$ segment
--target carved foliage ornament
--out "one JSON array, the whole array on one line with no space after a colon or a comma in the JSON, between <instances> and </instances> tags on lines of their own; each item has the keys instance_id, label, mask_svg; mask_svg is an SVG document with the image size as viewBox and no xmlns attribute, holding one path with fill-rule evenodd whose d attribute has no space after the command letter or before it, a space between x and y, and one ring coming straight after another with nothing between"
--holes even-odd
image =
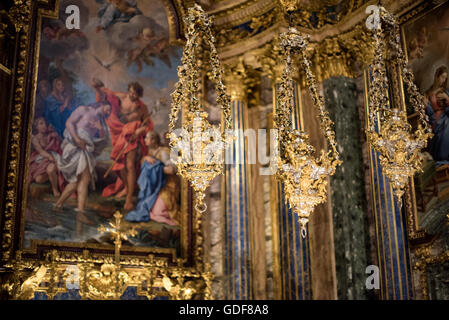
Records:
<instances>
[{"instance_id":1,"label":"carved foliage ornament","mask_svg":"<svg viewBox=\"0 0 449 320\"><path fill-rule=\"evenodd\" d=\"M27 27L27 24L30 13L30 8L28 0L15 0L13 5L7 13L4 9L0 11L0 39L4 37L9 26L14 26L16 34L23 29Z\"/></svg>"}]
</instances>

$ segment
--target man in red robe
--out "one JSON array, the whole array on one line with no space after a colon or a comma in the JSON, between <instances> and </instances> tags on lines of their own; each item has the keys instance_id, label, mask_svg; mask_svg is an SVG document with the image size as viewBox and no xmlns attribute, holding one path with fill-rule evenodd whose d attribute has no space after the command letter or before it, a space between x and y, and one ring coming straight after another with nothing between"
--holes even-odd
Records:
<instances>
[{"instance_id":1,"label":"man in red robe","mask_svg":"<svg viewBox=\"0 0 449 320\"><path fill-rule=\"evenodd\" d=\"M146 147L144 141L144 137L148 131L153 130L154 126L149 114L147 107L140 99L143 95L143 87L137 82L133 82L128 85L128 92L115 92L105 87L101 81L94 79L92 85L97 91L97 101L106 99L112 107L111 115L106 120L110 134L113 147L110 157L115 161L112 170L116 172L118 177L115 183L106 187L101 194L105 197L116 195L116 199L126 195L124 210L130 210L134 208L132 197L135 190L138 173L138 161L137 157L138 149L141 148L141 153L146 155Z\"/></svg>"}]
</instances>

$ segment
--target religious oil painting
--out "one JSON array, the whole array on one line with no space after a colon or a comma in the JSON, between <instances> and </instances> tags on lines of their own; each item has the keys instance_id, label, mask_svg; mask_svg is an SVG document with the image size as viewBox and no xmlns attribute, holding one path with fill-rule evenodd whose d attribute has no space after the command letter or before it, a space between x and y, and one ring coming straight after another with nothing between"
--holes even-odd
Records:
<instances>
[{"instance_id":1,"label":"religious oil painting","mask_svg":"<svg viewBox=\"0 0 449 320\"><path fill-rule=\"evenodd\" d=\"M406 49L409 64L413 70L416 84L425 98L425 111L434 136L429 139L427 147L424 151L423 171L415 176L414 182L416 198L416 205L418 221L420 225L437 213L449 211L449 91L448 87L449 65L449 5L446 3L403 25L404 45ZM417 115L409 110L409 119L412 124L416 123Z\"/></svg>"},{"instance_id":2,"label":"religious oil painting","mask_svg":"<svg viewBox=\"0 0 449 320\"><path fill-rule=\"evenodd\" d=\"M180 180L176 173L176 168L170 160L170 153L165 135L168 130L168 116L171 102L170 95L177 80L177 71L182 53L182 47L173 45L169 38L169 23L163 1L103 0L61 0L58 19L43 18L41 24L36 89L32 118L30 143L27 160L26 201L24 207L24 248L30 248L36 243L112 244L111 238L97 230L112 221L114 212L118 210L123 214L121 225L136 229L137 234L126 241L127 246L171 249L179 253L182 225ZM65 26L68 15L64 10L70 5L76 5L80 12L80 28L69 29Z\"/></svg>"}]
</instances>

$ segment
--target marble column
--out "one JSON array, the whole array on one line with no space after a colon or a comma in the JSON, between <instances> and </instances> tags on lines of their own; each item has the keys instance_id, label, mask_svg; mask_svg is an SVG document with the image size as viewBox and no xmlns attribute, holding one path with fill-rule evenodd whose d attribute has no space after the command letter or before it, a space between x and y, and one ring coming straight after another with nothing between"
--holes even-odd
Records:
<instances>
[{"instance_id":1,"label":"marble column","mask_svg":"<svg viewBox=\"0 0 449 320\"><path fill-rule=\"evenodd\" d=\"M311 270L309 237L302 238L297 216L289 209L285 201L285 197L282 184L276 181L274 175L272 178L272 213L273 235L273 266L274 298L286 300L307 300L312 299ZM292 123L294 128L301 128L302 121L299 84L294 82L294 110L292 114ZM278 103L278 84L275 82L273 86L273 103L276 109Z\"/></svg>"},{"instance_id":2,"label":"marble column","mask_svg":"<svg viewBox=\"0 0 449 320\"><path fill-rule=\"evenodd\" d=\"M226 151L225 155L226 163L224 173L222 193L224 212L224 294L226 299L237 300L252 299L251 280L251 259L252 253L250 241L250 227L249 214L250 202L249 183L250 179L247 158L247 149L245 141L244 131L247 127L247 91L244 75L232 73L225 78L228 92L231 96L232 118L232 126L236 134L234 142Z\"/></svg>"},{"instance_id":3,"label":"marble column","mask_svg":"<svg viewBox=\"0 0 449 320\"><path fill-rule=\"evenodd\" d=\"M392 189L387 177L384 175L382 167L379 160L379 154L370 147L369 149L370 157L371 185L371 189L373 201L373 210L375 217L377 248L380 279L380 283L381 299L390 300L404 300L411 299L413 294L407 232L404 208L399 205L393 194ZM372 79L371 71L365 71L365 98L366 114L368 114L368 89Z\"/></svg>"},{"instance_id":4,"label":"marble column","mask_svg":"<svg viewBox=\"0 0 449 320\"><path fill-rule=\"evenodd\" d=\"M370 247L368 226L368 213L365 194L364 181L363 159L361 141L361 123L358 111L358 93L355 79L340 76L327 79L323 81L323 91L327 110L334 123L334 129L339 148L344 151L340 154L342 163L330 179L331 200L334 241L338 299L347 300L355 300L367 299L370 292L366 290L365 282L367 275L365 271L367 266L371 264L369 260L369 251Z\"/></svg>"}]
</instances>

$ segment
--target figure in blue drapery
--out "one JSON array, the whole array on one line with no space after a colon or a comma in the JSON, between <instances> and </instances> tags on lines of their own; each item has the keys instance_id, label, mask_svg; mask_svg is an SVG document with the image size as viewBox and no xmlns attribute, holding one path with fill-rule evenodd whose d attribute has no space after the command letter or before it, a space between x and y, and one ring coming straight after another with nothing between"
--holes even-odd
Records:
<instances>
[{"instance_id":1,"label":"figure in blue drapery","mask_svg":"<svg viewBox=\"0 0 449 320\"><path fill-rule=\"evenodd\" d=\"M429 117L429 120L433 130L434 136L431 141L430 146L430 152L436 162L437 167L438 166L449 162L449 91L447 88L448 74L448 70L446 66L441 66L435 72L433 85L427 90L426 95L428 102L426 109L426 113Z\"/></svg>"},{"instance_id":2,"label":"figure in blue drapery","mask_svg":"<svg viewBox=\"0 0 449 320\"><path fill-rule=\"evenodd\" d=\"M125 218L125 220L132 222L137 222L150 221L150 213L158 197L160 191L166 182L166 177L163 171L165 164L158 160L156 160L152 165L145 161L143 163L140 174L137 182L139 186L138 203L136 210L129 212Z\"/></svg>"},{"instance_id":3,"label":"figure in blue drapery","mask_svg":"<svg viewBox=\"0 0 449 320\"><path fill-rule=\"evenodd\" d=\"M179 179L176 174L176 166L170 161L170 148L162 146L159 134L154 131L149 131L146 135L144 140L149 152L141 160L142 167L138 182L140 190L139 192L137 209L129 213L125 218L127 221L140 222L149 220L160 223L164 223L171 226L179 225L180 217L179 202L180 188Z\"/></svg>"},{"instance_id":4,"label":"figure in blue drapery","mask_svg":"<svg viewBox=\"0 0 449 320\"><path fill-rule=\"evenodd\" d=\"M53 89L51 94L47 96L44 102L44 111L43 115L47 123L52 125L61 138L63 138L63 134L65 129L65 125L67 120L75 109L73 106L73 101L71 101L70 97L64 94L64 84L61 78L56 78L53 82Z\"/></svg>"}]
</instances>

